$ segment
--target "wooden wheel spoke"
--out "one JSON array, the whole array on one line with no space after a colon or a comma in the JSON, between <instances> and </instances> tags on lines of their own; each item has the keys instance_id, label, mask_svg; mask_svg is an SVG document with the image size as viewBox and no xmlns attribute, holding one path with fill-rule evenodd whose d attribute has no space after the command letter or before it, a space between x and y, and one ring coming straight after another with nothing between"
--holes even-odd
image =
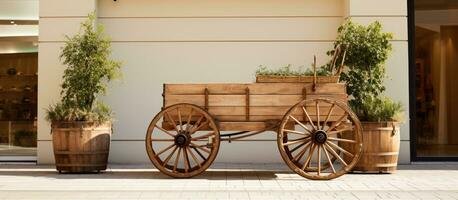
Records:
<instances>
[{"instance_id":1,"label":"wooden wheel spoke","mask_svg":"<svg viewBox=\"0 0 458 200\"><path fill-rule=\"evenodd\" d=\"M293 159L295 161L299 162L299 161L305 154L307 150L312 143L310 141L306 143L306 145L301 152L296 155Z\"/></svg>"},{"instance_id":2,"label":"wooden wheel spoke","mask_svg":"<svg viewBox=\"0 0 458 200\"><path fill-rule=\"evenodd\" d=\"M151 141L158 142L171 142L175 140L173 139L151 139Z\"/></svg>"},{"instance_id":3,"label":"wooden wheel spoke","mask_svg":"<svg viewBox=\"0 0 458 200\"><path fill-rule=\"evenodd\" d=\"M183 148L183 154L184 162L185 172L187 173L190 168L190 163L187 151L187 147Z\"/></svg>"},{"instance_id":4,"label":"wooden wheel spoke","mask_svg":"<svg viewBox=\"0 0 458 200\"><path fill-rule=\"evenodd\" d=\"M335 104L332 104L332 105L329 111L328 112L328 113L323 124L323 126L325 126L329 120L330 117L332 113L335 106Z\"/></svg>"},{"instance_id":5,"label":"wooden wheel spoke","mask_svg":"<svg viewBox=\"0 0 458 200\"><path fill-rule=\"evenodd\" d=\"M176 135L171 133L163 128L159 126L156 124L155 127L157 128L168 135L172 137L175 137Z\"/></svg>"},{"instance_id":6,"label":"wooden wheel spoke","mask_svg":"<svg viewBox=\"0 0 458 200\"><path fill-rule=\"evenodd\" d=\"M329 154L324 145L320 146L322 147L326 157L328 161L333 172L334 173L336 173L333 163L329 155Z\"/></svg>"},{"instance_id":7,"label":"wooden wheel spoke","mask_svg":"<svg viewBox=\"0 0 458 200\"><path fill-rule=\"evenodd\" d=\"M341 123L347 116L347 114L345 114L341 116L337 121L333 123L331 127L327 129L328 132L334 129L341 124Z\"/></svg>"},{"instance_id":8,"label":"wooden wheel spoke","mask_svg":"<svg viewBox=\"0 0 458 200\"><path fill-rule=\"evenodd\" d=\"M317 149L317 175L320 176L321 170L321 145L319 145Z\"/></svg>"},{"instance_id":9,"label":"wooden wheel spoke","mask_svg":"<svg viewBox=\"0 0 458 200\"><path fill-rule=\"evenodd\" d=\"M214 135L215 133L216 132L211 132L202 136L199 136L191 139L194 141L194 140L198 140L202 139L207 138Z\"/></svg>"},{"instance_id":10,"label":"wooden wheel spoke","mask_svg":"<svg viewBox=\"0 0 458 200\"><path fill-rule=\"evenodd\" d=\"M354 155L341 147L336 144L332 143L334 142L329 142L329 140L327 143L341 151L345 154L351 157L354 157Z\"/></svg>"},{"instance_id":11,"label":"wooden wheel spoke","mask_svg":"<svg viewBox=\"0 0 458 200\"><path fill-rule=\"evenodd\" d=\"M317 130L317 127L315 127L313 122L310 116L306 110L304 106L301 107L303 111L306 116L306 117L311 125L313 126L311 127L315 130Z\"/></svg>"},{"instance_id":12,"label":"wooden wheel spoke","mask_svg":"<svg viewBox=\"0 0 458 200\"><path fill-rule=\"evenodd\" d=\"M310 135L304 132L296 131L294 130L284 129L284 132L286 132L299 135L304 135L302 136L306 135Z\"/></svg>"},{"instance_id":13,"label":"wooden wheel spoke","mask_svg":"<svg viewBox=\"0 0 458 200\"><path fill-rule=\"evenodd\" d=\"M340 138L328 137L328 140L341 142L354 143L358 143L354 140L344 139Z\"/></svg>"},{"instance_id":14,"label":"wooden wheel spoke","mask_svg":"<svg viewBox=\"0 0 458 200\"><path fill-rule=\"evenodd\" d=\"M322 129L320 127L320 112L319 105L319 101L316 101L316 110L317 124L317 130L318 130ZM320 149L319 147L318 149Z\"/></svg>"},{"instance_id":15,"label":"wooden wheel spoke","mask_svg":"<svg viewBox=\"0 0 458 200\"><path fill-rule=\"evenodd\" d=\"M201 122L204 117L204 115L201 115L199 119L194 123L190 129L190 133L196 126L199 126Z\"/></svg>"},{"instance_id":16,"label":"wooden wheel spoke","mask_svg":"<svg viewBox=\"0 0 458 200\"><path fill-rule=\"evenodd\" d=\"M183 128L182 119L181 113L178 107L177 109L178 119L179 123L180 131L183 131Z\"/></svg>"},{"instance_id":17,"label":"wooden wheel spoke","mask_svg":"<svg viewBox=\"0 0 458 200\"><path fill-rule=\"evenodd\" d=\"M175 152L178 148L176 145L175 147L166 159L165 161L164 159L163 166L165 166L166 165L174 154Z\"/></svg>"},{"instance_id":18,"label":"wooden wheel spoke","mask_svg":"<svg viewBox=\"0 0 458 200\"><path fill-rule=\"evenodd\" d=\"M186 126L186 131L190 131L189 130L191 127L190 123L193 115L192 116L193 111L194 111L192 107L191 108L187 121Z\"/></svg>"},{"instance_id":19,"label":"wooden wheel spoke","mask_svg":"<svg viewBox=\"0 0 458 200\"><path fill-rule=\"evenodd\" d=\"M174 146L176 145L174 144L171 145L160 151L156 154L156 155L158 158L161 154L170 149Z\"/></svg>"},{"instance_id":20,"label":"wooden wheel spoke","mask_svg":"<svg viewBox=\"0 0 458 200\"><path fill-rule=\"evenodd\" d=\"M306 171L305 170L306 168L309 164L312 158L314 151L316 147L316 144L313 144L306 159L304 164L302 168L302 170Z\"/></svg>"},{"instance_id":21,"label":"wooden wheel spoke","mask_svg":"<svg viewBox=\"0 0 458 200\"><path fill-rule=\"evenodd\" d=\"M302 142L306 142L304 141L309 137L302 137L304 138L300 138L298 139L292 140L289 142L284 143L283 146L287 146L297 144Z\"/></svg>"},{"instance_id":22,"label":"wooden wheel spoke","mask_svg":"<svg viewBox=\"0 0 458 200\"><path fill-rule=\"evenodd\" d=\"M180 156L180 155L182 148L179 148L178 151L177 155L175 159L174 167L173 168L173 172L177 172L176 171L178 164Z\"/></svg>"},{"instance_id":23,"label":"wooden wheel spoke","mask_svg":"<svg viewBox=\"0 0 458 200\"><path fill-rule=\"evenodd\" d=\"M200 167L202 167L200 163L197 159L193 152L188 148L190 147L186 147L184 148L188 149L188 151L195 163Z\"/></svg>"},{"instance_id":24,"label":"wooden wheel spoke","mask_svg":"<svg viewBox=\"0 0 458 200\"><path fill-rule=\"evenodd\" d=\"M167 121L170 125L174 127L178 134L179 131L175 122L172 118L168 112L165 112L165 114L168 120Z\"/></svg>"},{"instance_id":25,"label":"wooden wheel spoke","mask_svg":"<svg viewBox=\"0 0 458 200\"><path fill-rule=\"evenodd\" d=\"M206 160L206 158L196 147L192 146L191 146L196 152L203 160Z\"/></svg>"},{"instance_id":26,"label":"wooden wheel spoke","mask_svg":"<svg viewBox=\"0 0 458 200\"><path fill-rule=\"evenodd\" d=\"M323 144L326 146L324 147L327 147L332 155L340 161L344 166L348 166L348 165L334 150L333 148L332 150L332 146L331 148L327 143Z\"/></svg>"},{"instance_id":27,"label":"wooden wheel spoke","mask_svg":"<svg viewBox=\"0 0 458 200\"><path fill-rule=\"evenodd\" d=\"M204 146L195 144L196 143L191 142L190 146L193 147L197 148L209 154L211 153L211 151L204 148Z\"/></svg>"},{"instance_id":28,"label":"wooden wheel spoke","mask_svg":"<svg viewBox=\"0 0 458 200\"><path fill-rule=\"evenodd\" d=\"M208 124L210 122L208 120L202 123L197 127L196 128L191 130L190 132L191 136L193 134L202 128L203 126Z\"/></svg>"},{"instance_id":29,"label":"wooden wheel spoke","mask_svg":"<svg viewBox=\"0 0 458 200\"><path fill-rule=\"evenodd\" d=\"M328 134L329 135L340 133L348 131L352 131L354 129L352 128L344 128L346 129L342 129L334 131L329 131Z\"/></svg>"},{"instance_id":30,"label":"wooden wheel spoke","mask_svg":"<svg viewBox=\"0 0 458 200\"><path fill-rule=\"evenodd\" d=\"M292 115L288 116L291 118L303 128L310 133L312 133L312 131L307 128L309 127L307 127L293 116ZM313 124L312 125L313 127Z\"/></svg>"},{"instance_id":31,"label":"wooden wheel spoke","mask_svg":"<svg viewBox=\"0 0 458 200\"><path fill-rule=\"evenodd\" d=\"M311 140L305 140L304 142L291 150L289 151L292 153L298 149L303 146L308 142Z\"/></svg>"}]
</instances>

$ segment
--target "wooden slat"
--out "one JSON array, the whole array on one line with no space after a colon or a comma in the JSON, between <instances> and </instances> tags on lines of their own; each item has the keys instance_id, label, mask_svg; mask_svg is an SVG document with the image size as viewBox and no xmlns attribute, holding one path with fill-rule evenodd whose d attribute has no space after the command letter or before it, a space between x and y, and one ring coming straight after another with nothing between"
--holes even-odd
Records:
<instances>
[{"instance_id":1,"label":"wooden slat","mask_svg":"<svg viewBox=\"0 0 458 200\"><path fill-rule=\"evenodd\" d=\"M284 115L251 115L249 121L246 120L245 115L219 115L217 116L213 116L217 121L222 122L264 122L274 120L279 120L283 119ZM337 121L341 116L338 115L330 116L330 117L328 121L329 122ZM303 115L293 115L295 118L299 120L304 122L308 122L307 118L304 121ZM166 119L163 124L163 127L169 127L170 125L171 124L167 123L168 120ZM316 121L316 116L311 116L312 121ZM197 119L198 117L193 117L192 122L193 124ZM321 115L319 119L323 119L325 116ZM172 117L173 119L171 120L177 120L177 117Z\"/></svg>"},{"instance_id":2,"label":"wooden slat","mask_svg":"<svg viewBox=\"0 0 458 200\"><path fill-rule=\"evenodd\" d=\"M250 106L254 107L259 106L291 106L303 100L303 95L250 95ZM211 95L212 93L208 97L208 101L209 106L245 106L246 102L245 101L246 95ZM193 104L199 106L205 106L205 95L165 95L165 106L168 106L179 103L188 103ZM347 101L347 94L335 94L319 95L311 94L306 97L309 98L314 98L321 97L341 100L342 101Z\"/></svg>"},{"instance_id":3,"label":"wooden slat","mask_svg":"<svg viewBox=\"0 0 458 200\"><path fill-rule=\"evenodd\" d=\"M250 122L262 122L272 120L279 120L283 119L284 115L251 115L250 118ZM245 116L243 115L235 115L237 116L231 115L220 115L218 116L214 116L218 121L223 122L232 122L230 121L239 122L246 121ZM342 116L334 115L336 116L331 116L328 121L331 122L336 121ZM295 115L295 119L296 118L301 121L308 121L303 119L303 115ZM316 121L316 116L311 116L312 121ZM322 119L326 116L320 116L320 119Z\"/></svg>"},{"instance_id":4,"label":"wooden slat","mask_svg":"<svg viewBox=\"0 0 458 200\"><path fill-rule=\"evenodd\" d=\"M309 93L311 93L312 84L306 83L251 83L244 83L242 84L164 84L164 95L171 95L178 94L182 95L187 94L204 94L205 88L208 89L210 94L245 94L246 88L250 89L250 94L253 95L277 94L278 95L298 95L303 93L304 86ZM318 84L316 90L315 94L346 94L346 88L345 84L341 83L328 83L324 84Z\"/></svg>"},{"instance_id":5,"label":"wooden slat","mask_svg":"<svg viewBox=\"0 0 458 200\"><path fill-rule=\"evenodd\" d=\"M221 122L219 125L219 129L222 131L256 131L263 130L267 128L268 128L266 123L262 122Z\"/></svg>"},{"instance_id":6,"label":"wooden slat","mask_svg":"<svg viewBox=\"0 0 458 200\"><path fill-rule=\"evenodd\" d=\"M288 106L277 106L273 107L269 106L250 106L250 116L255 115L283 115L292 107ZM228 107L224 106L219 107L209 107L208 111L211 115L215 116L226 115L245 115L245 107L237 106ZM187 118L191 110L190 108L183 108L179 110L182 118ZM320 106L320 116L326 116L330 109L330 106ZM331 116L337 115L341 116L345 111L337 107L334 107L333 111ZM316 111L315 106L307 106L306 111L311 115L316 115ZM172 117L176 119L178 118L178 114L176 110L169 111L169 113ZM299 115L303 114L302 108L297 110L292 113Z\"/></svg>"}]
</instances>

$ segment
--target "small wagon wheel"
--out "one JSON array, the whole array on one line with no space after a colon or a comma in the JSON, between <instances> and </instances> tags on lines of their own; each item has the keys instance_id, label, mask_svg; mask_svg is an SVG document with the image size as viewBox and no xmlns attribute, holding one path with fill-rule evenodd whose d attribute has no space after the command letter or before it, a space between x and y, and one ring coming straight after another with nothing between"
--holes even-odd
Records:
<instances>
[{"instance_id":1,"label":"small wagon wheel","mask_svg":"<svg viewBox=\"0 0 458 200\"><path fill-rule=\"evenodd\" d=\"M358 161L362 152L362 132L361 125L357 117L344 102L322 98L315 98L302 101L292 107L285 115L279 127L277 143L282 157L288 166L298 174L309 179L318 180L327 180L339 177L352 169Z\"/></svg>"},{"instance_id":2,"label":"small wagon wheel","mask_svg":"<svg viewBox=\"0 0 458 200\"><path fill-rule=\"evenodd\" d=\"M164 109L155 116L148 128L146 136L146 148L149 158L157 169L163 173L172 177L179 178L189 178L200 174L206 170L213 162L218 152L220 143L220 135L215 121L208 112L197 106L190 104L175 104Z\"/></svg>"}]
</instances>

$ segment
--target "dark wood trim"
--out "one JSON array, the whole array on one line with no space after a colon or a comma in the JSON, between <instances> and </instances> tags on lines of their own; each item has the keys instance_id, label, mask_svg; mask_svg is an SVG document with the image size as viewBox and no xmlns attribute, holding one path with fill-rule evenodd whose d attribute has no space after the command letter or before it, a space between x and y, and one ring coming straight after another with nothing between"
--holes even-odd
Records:
<instances>
[{"instance_id":1,"label":"dark wood trim","mask_svg":"<svg viewBox=\"0 0 458 200\"><path fill-rule=\"evenodd\" d=\"M411 161L417 161L416 152L416 126L415 122L416 116L416 94L415 87L416 89L415 82L415 43L414 45L415 39L415 20L414 15L415 11L414 4L414 0L408 0L408 44L409 54L408 52L409 58L409 113L410 139L410 157Z\"/></svg>"}]
</instances>

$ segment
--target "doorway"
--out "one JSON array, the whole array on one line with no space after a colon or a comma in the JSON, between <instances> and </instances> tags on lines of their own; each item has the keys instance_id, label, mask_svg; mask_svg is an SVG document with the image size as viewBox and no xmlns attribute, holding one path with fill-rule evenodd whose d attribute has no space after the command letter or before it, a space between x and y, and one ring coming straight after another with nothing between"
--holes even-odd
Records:
<instances>
[{"instance_id":1,"label":"doorway","mask_svg":"<svg viewBox=\"0 0 458 200\"><path fill-rule=\"evenodd\" d=\"M422 0L411 0L409 13L411 37L409 40L414 44L411 48L411 74L410 78L414 81L411 85L411 107L414 112L411 116L412 120L411 126L413 131L412 134L412 159L422 161L446 161L457 160L458 156L458 130L455 126L458 122L458 13L458 2L451 0L436 1Z\"/></svg>"},{"instance_id":2,"label":"doorway","mask_svg":"<svg viewBox=\"0 0 458 200\"><path fill-rule=\"evenodd\" d=\"M0 55L0 160L5 161L25 161L36 156L37 138L37 124L36 126L37 111L38 57L38 53L5 53Z\"/></svg>"}]
</instances>

